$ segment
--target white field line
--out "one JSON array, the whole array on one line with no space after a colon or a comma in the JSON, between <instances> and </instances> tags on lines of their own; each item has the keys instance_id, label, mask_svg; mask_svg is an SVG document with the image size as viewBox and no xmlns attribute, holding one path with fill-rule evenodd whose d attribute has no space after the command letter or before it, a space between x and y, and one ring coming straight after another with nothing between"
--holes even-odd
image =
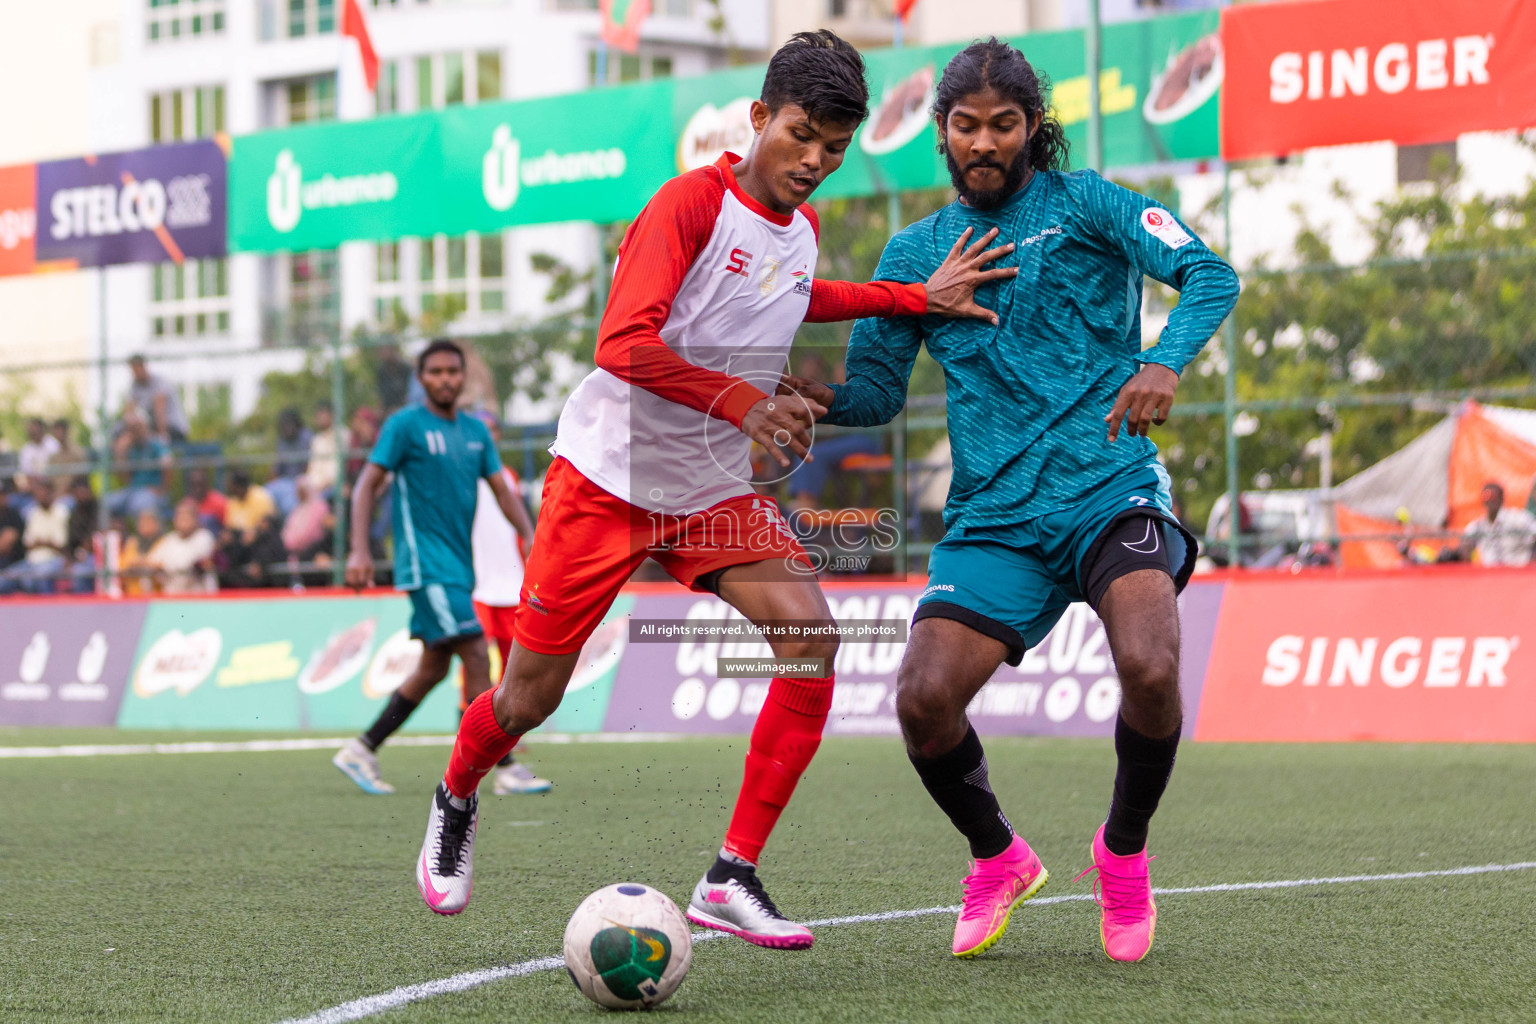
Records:
<instances>
[{"instance_id":1,"label":"white field line","mask_svg":"<svg viewBox=\"0 0 1536 1024\"><path fill-rule=\"evenodd\" d=\"M302 1017L287 1019L280 1024L341 1024L362 1019L432 997L466 990L494 981L564 968L563 957L546 957L499 967L482 969L422 983L398 987L388 992L361 998ZM1157 896L1277 889L1356 883L1414 880L1530 870L1536 867L1536 861L1470 866L1442 870L1218 884L1204 886L1153 889ZM834 927L959 913L956 905L820 919L803 923L812 927ZM1026 909L1043 905L1092 900L1090 893L1035 898L1022 906ZM723 933L714 931L694 931L693 943L728 937Z\"/></svg>"},{"instance_id":2,"label":"white field line","mask_svg":"<svg viewBox=\"0 0 1536 1024\"><path fill-rule=\"evenodd\" d=\"M82 757L152 754L236 753L335 749L353 737L340 737L212 742L202 741L167 743L0 747L0 759ZM635 732L578 734L562 733L533 733L528 738L532 743L557 745L589 743L642 743L666 741L681 738L673 734ZM451 735L409 735L390 738L389 746L451 746L456 738Z\"/></svg>"}]
</instances>

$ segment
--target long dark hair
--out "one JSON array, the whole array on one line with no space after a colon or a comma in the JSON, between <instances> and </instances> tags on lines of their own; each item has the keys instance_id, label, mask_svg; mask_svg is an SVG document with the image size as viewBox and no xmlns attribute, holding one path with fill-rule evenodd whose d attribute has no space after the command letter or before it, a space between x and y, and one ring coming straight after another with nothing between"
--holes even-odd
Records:
<instances>
[{"instance_id":1,"label":"long dark hair","mask_svg":"<svg viewBox=\"0 0 1536 1024\"><path fill-rule=\"evenodd\" d=\"M1007 100L1019 104L1031 121L1037 113L1043 114L1039 127L1029 141L1028 165L1038 171L1063 170L1068 166L1069 147L1061 123L1046 105L1051 85L1045 77L1037 73L1021 51L993 37L972 44L961 51L947 64L937 88L933 114L946 119L953 106L966 96L991 88ZM939 151L945 150L941 139Z\"/></svg>"}]
</instances>

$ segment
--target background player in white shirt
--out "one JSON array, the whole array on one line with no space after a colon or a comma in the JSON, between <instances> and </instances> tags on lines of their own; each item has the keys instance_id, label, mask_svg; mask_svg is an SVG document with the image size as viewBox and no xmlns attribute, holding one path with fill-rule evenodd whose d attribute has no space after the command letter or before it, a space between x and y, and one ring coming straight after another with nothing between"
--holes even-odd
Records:
<instances>
[{"instance_id":1,"label":"background player in white shirt","mask_svg":"<svg viewBox=\"0 0 1536 1024\"><path fill-rule=\"evenodd\" d=\"M519 599L525 565L521 537L532 537L534 526L527 513L519 480L510 467L503 464L500 474L512 496L515 524L503 515L490 484L484 479L480 479L471 539L476 586L472 594L473 607L488 640L499 658L492 666L491 679L499 679L509 657L515 635L514 615ZM552 788L550 781L539 777L527 766L515 762L510 752L501 760L493 777L493 790L496 795L544 793ZM474 413L486 426L495 444L500 444L500 422L490 413Z\"/></svg>"}]
</instances>

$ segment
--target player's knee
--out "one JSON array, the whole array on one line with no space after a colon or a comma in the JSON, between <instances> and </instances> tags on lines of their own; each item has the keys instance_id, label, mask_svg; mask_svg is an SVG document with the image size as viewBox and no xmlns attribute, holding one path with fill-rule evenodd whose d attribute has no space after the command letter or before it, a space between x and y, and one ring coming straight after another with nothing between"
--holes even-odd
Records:
<instances>
[{"instance_id":1,"label":"player's knee","mask_svg":"<svg viewBox=\"0 0 1536 1024\"><path fill-rule=\"evenodd\" d=\"M812 635L800 638L786 637L771 644L776 656L781 659L817 659L823 661L829 676L841 643L832 632L836 624L831 619L808 625L805 629Z\"/></svg>"},{"instance_id":2,"label":"player's knee","mask_svg":"<svg viewBox=\"0 0 1536 1024\"><path fill-rule=\"evenodd\" d=\"M954 717L963 711L963 706L956 708L956 702L944 680L935 673L919 668L910 669L904 666L899 675L896 710L904 735L920 747L935 729L946 728Z\"/></svg>"},{"instance_id":3,"label":"player's knee","mask_svg":"<svg viewBox=\"0 0 1536 1024\"><path fill-rule=\"evenodd\" d=\"M1132 645L1128 650L1116 652L1115 661L1123 693L1135 698L1152 698L1178 692L1178 663L1177 652L1160 643Z\"/></svg>"}]
</instances>

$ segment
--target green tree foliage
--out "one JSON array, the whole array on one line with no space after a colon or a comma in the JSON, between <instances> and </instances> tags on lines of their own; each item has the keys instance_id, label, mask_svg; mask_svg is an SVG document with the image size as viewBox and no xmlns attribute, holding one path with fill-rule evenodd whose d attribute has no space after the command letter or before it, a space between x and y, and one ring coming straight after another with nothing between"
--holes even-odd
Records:
<instances>
[{"instance_id":1,"label":"green tree foliage","mask_svg":"<svg viewBox=\"0 0 1536 1024\"><path fill-rule=\"evenodd\" d=\"M1243 294L1235 314L1239 338L1236 382L1239 401L1267 403L1242 419L1251 432L1239 438L1240 485L1245 489L1316 487L1319 483L1318 437L1332 424L1335 483L1383 458L1429 427L1465 394L1506 394L1499 401L1535 404L1518 398L1536 374L1536 213L1536 185L1515 196L1461 198L1447 177L1435 182L1412 185L1360 214L1373 250L1365 266L1340 266L1323 227L1305 226L1285 259L1245 269ZM1219 335L1185 372L1178 401L1199 414L1180 414L1154 433L1190 519L1201 526L1227 483L1222 402L1226 359ZM886 198L817 202L822 225L819 277L869 280L892 230ZM806 325L797 336L797 352L813 346L841 352L851 324ZM948 189L903 195L899 221L910 224L952 199ZM911 396L940 395L943 373L924 353L913 372ZM1164 318L1177 302L1177 293L1149 280L1144 315L1150 323ZM1220 240L1219 208L1214 204L1189 219L1207 240ZM1172 180L1152 180L1132 187L1177 206ZM910 452L925 451L931 430L913 436Z\"/></svg>"},{"instance_id":2,"label":"green tree foliage","mask_svg":"<svg viewBox=\"0 0 1536 1024\"><path fill-rule=\"evenodd\" d=\"M1296 238L1292 268L1249 267L1237 311L1237 399L1285 407L1254 410L1247 425L1257 428L1239 441L1240 486L1246 489L1313 487L1320 483L1315 438L1334 420L1334 483L1375 463L1432 425L1463 396L1480 393L1523 405L1536 369L1536 291L1529 283L1536 266L1536 185L1515 196L1460 198L1443 183L1408 186L1364 213L1361 221L1373 246L1364 266L1338 266L1324 230L1308 226ZM1213 501L1225 488L1225 453L1221 414L1176 417L1157 437L1191 518L1202 525ZM1185 372L1179 400L1186 405L1221 402L1226 359L1219 336ZM1151 307L1177 300L1168 290L1152 284Z\"/></svg>"}]
</instances>

